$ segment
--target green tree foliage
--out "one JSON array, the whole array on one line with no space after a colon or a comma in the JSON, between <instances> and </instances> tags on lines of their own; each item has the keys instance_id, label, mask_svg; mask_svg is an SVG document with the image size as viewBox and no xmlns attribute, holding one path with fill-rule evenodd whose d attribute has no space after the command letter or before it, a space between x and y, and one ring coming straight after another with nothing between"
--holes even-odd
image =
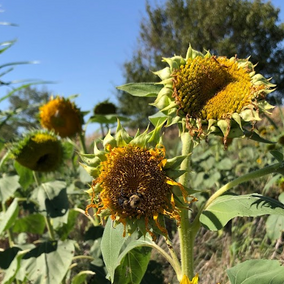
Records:
<instances>
[{"instance_id":1,"label":"green tree foliage","mask_svg":"<svg viewBox=\"0 0 284 284\"><path fill-rule=\"evenodd\" d=\"M142 19L140 29L139 44L132 58L124 63L124 74L126 83L131 82L156 81L157 77L151 72L162 68L166 65L160 61L162 57L170 57L175 54L184 56L190 42L194 49L201 51L208 50L217 55L233 56L237 54L238 58L246 58L251 56L251 61L257 63L256 72L268 77L273 77L272 82L277 84L277 96L279 100L284 89L284 49L281 43L284 38L284 24L279 21L279 9L274 7L271 3L258 0L251 1L243 0L168 0L165 5L153 7L146 5L147 17ZM121 111L125 114L132 115L137 126L145 125L148 116L153 110L148 108L149 99L134 98L125 93L119 93L118 98Z\"/></svg>"},{"instance_id":2,"label":"green tree foliage","mask_svg":"<svg viewBox=\"0 0 284 284\"><path fill-rule=\"evenodd\" d=\"M0 139L6 140L6 141L11 139L21 131L31 129L39 126L39 122L37 117L39 110L39 106L47 101L50 95L50 94L46 89L38 90L34 87L27 87L16 92L11 96L9 98L9 111L14 114L16 114L12 116L2 125L1 130Z\"/></svg>"}]
</instances>

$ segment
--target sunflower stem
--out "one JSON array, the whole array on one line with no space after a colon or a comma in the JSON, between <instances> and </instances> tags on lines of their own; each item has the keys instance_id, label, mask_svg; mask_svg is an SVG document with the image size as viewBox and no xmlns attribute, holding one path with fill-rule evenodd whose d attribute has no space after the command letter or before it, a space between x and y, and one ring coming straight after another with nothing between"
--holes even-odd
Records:
<instances>
[{"instance_id":1,"label":"sunflower stem","mask_svg":"<svg viewBox=\"0 0 284 284\"><path fill-rule=\"evenodd\" d=\"M240 177L228 183L215 192L208 200L205 205L202 211L206 209L215 199L223 194L230 189L244 182L249 181L252 179L258 178L284 169L284 164L283 162L279 162L279 163L271 165L255 171L251 172Z\"/></svg>"},{"instance_id":2,"label":"sunflower stem","mask_svg":"<svg viewBox=\"0 0 284 284\"><path fill-rule=\"evenodd\" d=\"M84 154L88 153L87 152L87 150L85 142L85 134L84 136L83 132L82 130L79 134L79 138L81 147L81 152Z\"/></svg>"},{"instance_id":3,"label":"sunflower stem","mask_svg":"<svg viewBox=\"0 0 284 284\"><path fill-rule=\"evenodd\" d=\"M194 241L198 228L196 230L191 227L189 220L189 215L188 209L181 209L181 218L180 225L178 230L180 241L181 262L182 266L182 273L181 277L185 275L192 279L194 275L194 262L193 255ZM189 155L193 149L193 142L188 132L186 132L181 134L182 148L182 155L187 156L182 163L180 167L181 170L186 170L185 174L180 177L179 181L183 186L188 187L189 182L189 178L190 159Z\"/></svg>"}]
</instances>

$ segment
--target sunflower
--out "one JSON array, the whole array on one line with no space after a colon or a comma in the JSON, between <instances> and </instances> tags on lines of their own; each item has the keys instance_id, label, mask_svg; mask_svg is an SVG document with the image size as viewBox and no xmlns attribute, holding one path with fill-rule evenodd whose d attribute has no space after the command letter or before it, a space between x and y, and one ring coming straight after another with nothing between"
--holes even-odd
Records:
<instances>
[{"instance_id":1,"label":"sunflower","mask_svg":"<svg viewBox=\"0 0 284 284\"><path fill-rule=\"evenodd\" d=\"M95 208L96 214L104 218L110 216L115 223L122 223L124 226L124 234L131 233L137 229L143 234L150 233L154 239L156 234L162 234L167 236L167 231L164 225L164 217L176 220L179 224L180 216L180 211L179 206L188 206L188 194L185 188L180 184L173 180L185 172L174 169L185 157L181 156L171 159L165 159L165 149L160 142L159 127L148 133L147 130L143 133L132 138L127 133L118 122L117 131L115 137L108 134L103 141L104 149L99 151L97 145L93 155L81 155L84 162L83 166L90 174L94 179L89 193L91 197L91 203L86 207L86 212L91 208ZM177 192L181 194L173 194Z\"/></svg>"},{"instance_id":2,"label":"sunflower","mask_svg":"<svg viewBox=\"0 0 284 284\"><path fill-rule=\"evenodd\" d=\"M189 131L192 137L197 138L206 137L208 134L213 133L223 136L225 145L228 137L237 137L245 135L249 136L254 130L255 123L260 120L260 113L268 113L269 109L273 108L265 99L266 95L272 92L275 85L271 83L261 75L255 73L253 64L247 59L220 57L212 55L208 52L204 54L194 50L190 45L185 58L178 56L163 59L169 66L161 70L153 73L160 77L161 81L155 85L150 83L138 84L128 84L117 88L127 91L133 95L140 96L150 96L156 98L153 104L161 111L149 119L152 121L167 121L168 126L178 122L181 131Z\"/></svg>"},{"instance_id":3,"label":"sunflower","mask_svg":"<svg viewBox=\"0 0 284 284\"><path fill-rule=\"evenodd\" d=\"M61 97L55 97L57 98L52 98L49 102L44 105L40 107L40 120L42 127L53 131L61 137L63 138L67 137L71 137L82 131L83 120L83 116L79 108L75 107L77 106L69 100Z\"/></svg>"},{"instance_id":4,"label":"sunflower","mask_svg":"<svg viewBox=\"0 0 284 284\"><path fill-rule=\"evenodd\" d=\"M51 132L38 130L35 130L24 135L23 139L18 142L13 144L11 148L11 151L15 160L23 166L30 169L34 171L45 172L49 172L57 170L62 163L63 159L63 148L60 140Z\"/></svg>"}]
</instances>

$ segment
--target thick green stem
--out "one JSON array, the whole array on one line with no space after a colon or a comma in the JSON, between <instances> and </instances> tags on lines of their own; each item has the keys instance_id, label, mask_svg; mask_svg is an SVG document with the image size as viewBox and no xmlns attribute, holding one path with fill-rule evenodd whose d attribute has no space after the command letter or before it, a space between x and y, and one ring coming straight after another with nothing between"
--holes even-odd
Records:
<instances>
[{"instance_id":1,"label":"thick green stem","mask_svg":"<svg viewBox=\"0 0 284 284\"><path fill-rule=\"evenodd\" d=\"M259 178L266 175L279 171L281 168L283 171L284 166L283 162L281 162L255 171L251 172L236 179L228 183L215 192L208 200L205 205L203 209L204 210L218 197L223 194L230 189L244 182L249 181L252 179Z\"/></svg>"},{"instance_id":2,"label":"thick green stem","mask_svg":"<svg viewBox=\"0 0 284 284\"><path fill-rule=\"evenodd\" d=\"M81 148L81 152L84 154L88 153L87 152L85 141L85 136L82 131L79 133L79 137Z\"/></svg>"},{"instance_id":3,"label":"thick green stem","mask_svg":"<svg viewBox=\"0 0 284 284\"><path fill-rule=\"evenodd\" d=\"M187 275L192 280L194 273L194 262L193 253L194 241L197 231L191 227L189 220L188 209L181 209L181 220L180 225L178 230L180 239L181 262L182 266L182 275L180 276ZM187 156L181 165L180 170L186 170L186 173L181 176L179 180L180 183L188 188L189 180L189 176L190 160L189 155L193 149L193 142L189 134L190 133L181 133L182 149L182 154Z\"/></svg>"}]
</instances>

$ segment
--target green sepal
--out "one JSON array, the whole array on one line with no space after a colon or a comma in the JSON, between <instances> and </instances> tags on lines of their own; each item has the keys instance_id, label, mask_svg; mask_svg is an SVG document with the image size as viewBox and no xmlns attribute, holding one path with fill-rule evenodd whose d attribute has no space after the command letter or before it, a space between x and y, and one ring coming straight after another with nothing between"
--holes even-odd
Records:
<instances>
[{"instance_id":1,"label":"green sepal","mask_svg":"<svg viewBox=\"0 0 284 284\"><path fill-rule=\"evenodd\" d=\"M166 164L164 167L165 170L170 169L175 169L179 167L180 165L184 160L187 156L188 155L181 155L170 159L167 159L167 163Z\"/></svg>"},{"instance_id":2,"label":"green sepal","mask_svg":"<svg viewBox=\"0 0 284 284\"><path fill-rule=\"evenodd\" d=\"M169 169L167 170L165 169L167 176L174 180L178 178L183 175L183 174L187 172L186 170L175 170Z\"/></svg>"},{"instance_id":3,"label":"green sepal","mask_svg":"<svg viewBox=\"0 0 284 284\"><path fill-rule=\"evenodd\" d=\"M113 136L111 135L110 130L109 131L103 140L103 145L105 149L106 145L111 145L111 147L115 147L117 146L117 142Z\"/></svg>"},{"instance_id":4,"label":"green sepal","mask_svg":"<svg viewBox=\"0 0 284 284\"><path fill-rule=\"evenodd\" d=\"M149 128L149 125L146 130L141 134L137 136L132 140L131 140L129 144L136 145L141 147L145 147L147 143L148 139L149 133L147 133Z\"/></svg>"},{"instance_id":5,"label":"green sepal","mask_svg":"<svg viewBox=\"0 0 284 284\"><path fill-rule=\"evenodd\" d=\"M186 60L191 59L193 59L197 57L198 56L204 57L204 55L200 52L193 49L192 48L190 44L186 54Z\"/></svg>"},{"instance_id":6,"label":"green sepal","mask_svg":"<svg viewBox=\"0 0 284 284\"><path fill-rule=\"evenodd\" d=\"M155 83L150 83L144 82L142 83L130 83L120 86L117 87L117 89L124 91L132 95L132 96L145 97L156 97L162 88L162 86L158 85Z\"/></svg>"},{"instance_id":7,"label":"green sepal","mask_svg":"<svg viewBox=\"0 0 284 284\"><path fill-rule=\"evenodd\" d=\"M225 120L219 120L218 122L217 120L217 125L220 129L225 137L226 136L228 135L229 125L227 121Z\"/></svg>"},{"instance_id":8,"label":"green sepal","mask_svg":"<svg viewBox=\"0 0 284 284\"><path fill-rule=\"evenodd\" d=\"M158 71L154 72L153 73L158 76L160 76L158 77L162 80L169 78L171 74L170 68L168 67L166 67Z\"/></svg>"},{"instance_id":9,"label":"green sepal","mask_svg":"<svg viewBox=\"0 0 284 284\"><path fill-rule=\"evenodd\" d=\"M80 164L90 176L94 177L94 178L99 176L100 172L101 171L97 168L99 167L91 167L85 164L81 163Z\"/></svg>"},{"instance_id":10,"label":"green sepal","mask_svg":"<svg viewBox=\"0 0 284 284\"><path fill-rule=\"evenodd\" d=\"M153 115L148 117L151 123L155 126L162 123L165 123L168 118L168 116L162 112L160 111L158 112Z\"/></svg>"},{"instance_id":11,"label":"green sepal","mask_svg":"<svg viewBox=\"0 0 284 284\"><path fill-rule=\"evenodd\" d=\"M93 154L80 154L80 158L81 158L83 162L92 167L96 167L97 166L101 163L101 159L95 155Z\"/></svg>"},{"instance_id":12,"label":"green sepal","mask_svg":"<svg viewBox=\"0 0 284 284\"><path fill-rule=\"evenodd\" d=\"M117 146L126 146L131 140L132 139L126 131L121 125L119 119L117 122L117 128L115 138L117 142Z\"/></svg>"}]
</instances>

